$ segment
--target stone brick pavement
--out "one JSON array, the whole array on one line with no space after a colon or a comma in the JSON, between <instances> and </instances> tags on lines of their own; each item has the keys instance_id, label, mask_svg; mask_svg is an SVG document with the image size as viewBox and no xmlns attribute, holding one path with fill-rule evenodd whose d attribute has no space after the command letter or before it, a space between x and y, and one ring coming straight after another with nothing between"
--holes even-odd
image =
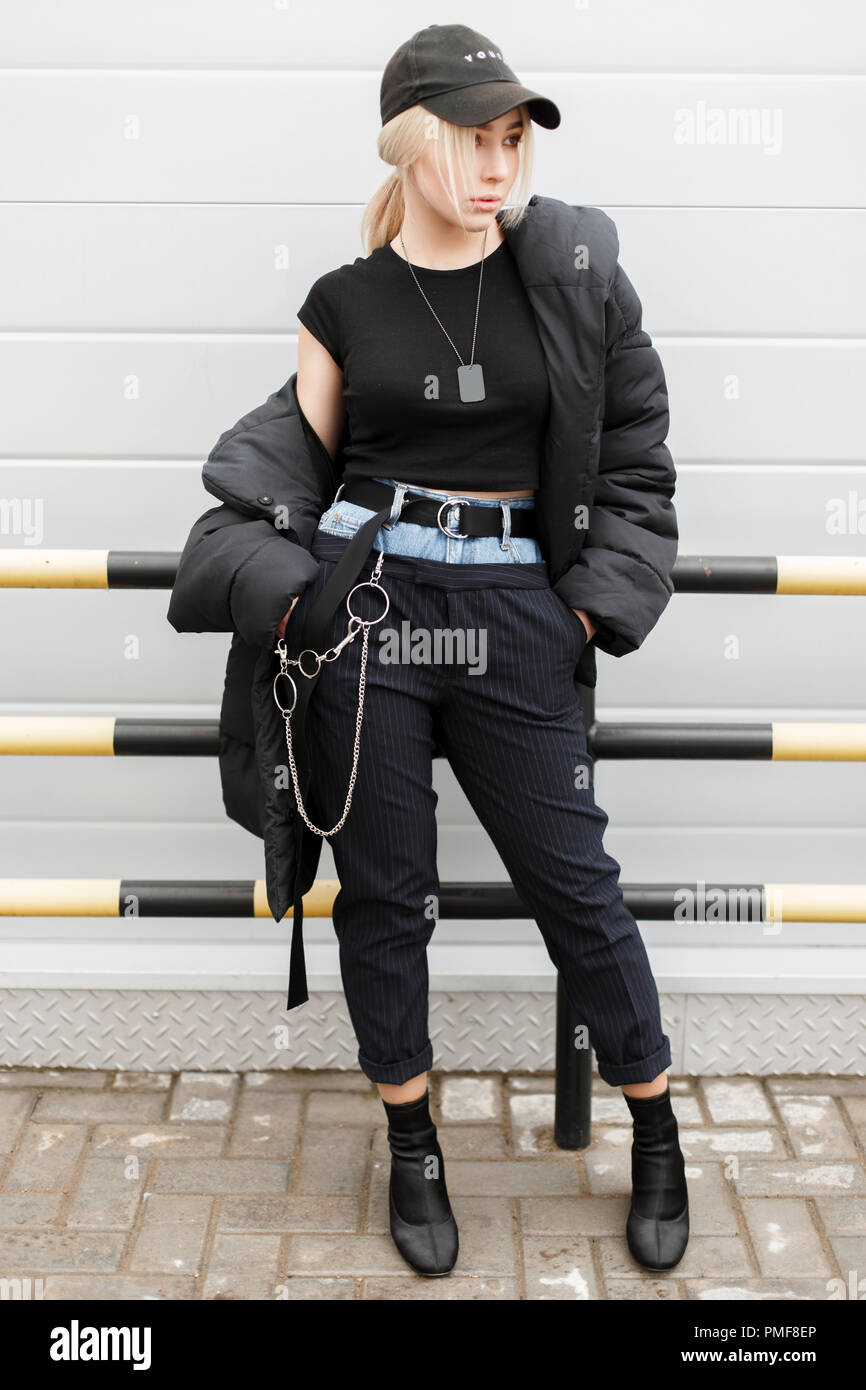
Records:
<instances>
[{"instance_id":1,"label":"stone brick pavement","mask_svg":"<svg viewBox=\"0 0 866 1390\"><path fill-rule=\"evenodd\" d=\"M631 1119L620 1091L594 1078L593 1144L573 1154L553 1144L553 1073L430 1073L431 1096L461 1240L459 1261L449 1277L427 1280L407 1268L388 1234L387 1194L389 1163L384 1112L376 1089L360 1072L174 1073L170 1074L0 1069L0 1279L25 1281L8 1287L48 1299L644 1299L827 1299L866 1295L866 1078L822 1076L670 1078L690 1187L691 1239L682 1264L668 1275L652 1274L633 1262L623 1237L630 1192Z\"/></svg>"}]
</instances>

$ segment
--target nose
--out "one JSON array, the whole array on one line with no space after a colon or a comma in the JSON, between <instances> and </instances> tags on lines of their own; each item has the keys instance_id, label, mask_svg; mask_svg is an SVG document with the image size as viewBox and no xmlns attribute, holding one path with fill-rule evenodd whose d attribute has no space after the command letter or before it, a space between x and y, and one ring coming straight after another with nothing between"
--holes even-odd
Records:
<instances>
[{"instance_id":1,"label":"nose","mask_svg":"<svg viewBox=\"0 0 866 1390\"><path fill-rule=\"evenodd\" d=\"M507 174L508 167L505 153L500 148L486 153L483 158L480 171L482 179L486 182L492 181L495 185L503 182ZM495 187L490 193L496 192Z\"/></svg>"},{"instance_id":2,"label":"nose","mask_svg":"<svg viewBox=\"0 0 866 1390\"><path fill-rule=\"evenodd\" d=\"M507 165L503 156L500 155L486 162L482 170L482 177L485 182L489 182L495 185L499 185L504 181L507 171ZM496 192L496 186L491 191Z\"/></svg>"}]
</instances>

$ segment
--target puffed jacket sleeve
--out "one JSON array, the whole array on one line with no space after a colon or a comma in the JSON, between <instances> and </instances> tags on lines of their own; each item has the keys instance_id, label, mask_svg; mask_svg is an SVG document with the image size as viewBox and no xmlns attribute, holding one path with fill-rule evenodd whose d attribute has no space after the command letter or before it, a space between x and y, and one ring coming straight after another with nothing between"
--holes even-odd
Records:
<instances>
[{"instance_id":1,"label":"puffed jacket sleeve","mask_svg":"<svg viewBox=\"0 0 866 1390\"><path fill-rule=\"evenodd\" d=\"M616 657L636 650L657 622L675 590L671 576L678 550L678 527L673 501L677 473L665 442L669 424L668 395L662 363L648 333L642 327L642 306L635 289L618 262L605 308L605 362L603 384L603 414L597 482L589 515L587 534L577 562L561 578L556 588L571 606L584 608L598 628L593 643Z\"/></svg>"},{"instance_id":2,"label":"puffed jacket sleeve","mask_svg":"<svg viewBox=\"0 0 866 1390\"><path fill-rule=\"evenodd\" d=\"M202 468L203 485L222 505L210 508L194 523L180 557L167 614L168 620L178 632L236 631L249 646L275 647L276 629L296 598L315 579L321 564L309 551L319 517L334 487L332 463L298 407L295 375L220 436Z\"/></svg>"},{"instance_id":3,"label":"puffed jacket sleeve","mask_svg":"<svg viewBox=\"0 0 866 1390\"><path fill-rule=\"evenodd\" d=\"M276 628L296 597L316 576L320 563L302 546L290 540L267 519L251 519L224 503L205 512L193 525L179 560L167 614L168 620L177 632L236 631L248 645L274 647L276 640Z\"/></svg>"}]
</instances>

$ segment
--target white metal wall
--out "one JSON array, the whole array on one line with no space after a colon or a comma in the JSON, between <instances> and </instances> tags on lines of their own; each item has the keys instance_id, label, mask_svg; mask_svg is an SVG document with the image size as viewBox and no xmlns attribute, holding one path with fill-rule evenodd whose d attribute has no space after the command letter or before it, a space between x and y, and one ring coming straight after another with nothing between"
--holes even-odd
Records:
<instances>
[{"instance_id":1,"label":"white metal wall","mask_svg":"<svg viewBox=\"0 0 866 1390\"><path fill-rule=\"evenodd\" d=\"M536 192L603 207L619 225L623 264L636 285L669 382L682 554L863 553L866 524L864 425L866 262L864 16L856 0L754 0L461 5L459 16L424 3L286 3L5 0L0 53L0 496L39 503L42 546L180 550L193 520L214 501L200 486L201 462L219 433L286 380L296 366L296 309L319 274L360 254L359 212L386 171L375 156L380 72L396 46L423 24L459 19L491 37L521 77L559 102L564 122L556 133L537 128ZM628 880L863 881L866 805L864 765L599 762L596 791L611 820L606 842ZM676 596L642 651L620 661L599 654L600 718L864 719L866 599ZM224 818L215 760L10 758L3 762L0 876L262 877L261 843ZM229 637L174 634L165 617L168 593L1 592L0 712L216 716ZM0 986L282 989L287 963L287 921L0 920ZM773 938L755 928L641 924L664 991L854 992L866 984L866 928L791 924ZM440 923L429 953L433 988L545 988L553 971L533 923ZM447 767L439 764L441 878L499 878L504 869ZM332 924L307 919L311 985L340 986ZM827 508L852 493L861 528L831 534ZM732 119L741 108L759 112L759 123L744 143ZM725 140L706 138L721 111ZM739 659L725 657L729 637L739 639ZM321 873L334 874L327 845Z\"/></svg>"}]
</instances>

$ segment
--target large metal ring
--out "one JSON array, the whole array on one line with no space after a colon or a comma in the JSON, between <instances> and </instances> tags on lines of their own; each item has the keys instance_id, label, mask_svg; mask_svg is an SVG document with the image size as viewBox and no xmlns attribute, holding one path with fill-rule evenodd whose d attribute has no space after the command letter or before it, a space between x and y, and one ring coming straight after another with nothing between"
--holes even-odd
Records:
<instances>
[{"instance_id":1,"label":"large metal ring","mask_svg":"<svg viewBox=\"0 0 866 1390\"><path fill-rule=\"evenodd\" d=\"M314 649L308 648L300 652L297 659L297 663L300 671L306 678L311 679L317 675L321 667L321 657ZM309 652L316 658L317 666L312 672L306 672L303 666L302 657Z\"/></svg>"},{"instance_id":2,"label":"large metal ring","mask_svg":"<svg viewBox=\"0 0 866 1390\"><path fill-rule=\"evenodd\" d=\"M275 700L278 708L283 716L291 715L295 708L297 701L297 688L293 679L288 672L277 672L273 684L273 691ZM277 681L282 677L286 678L292 686L293 694L292 706L287 710L281 705L277 691Z\"/></svg>"},{"instance_id":3,"label":"large metal ring","mask_svg":"<svg viewBox=\"0 0 866 1390\"><path fill-rule=\"evenodd\" d=\"M448 498L443 502L438 510L437 517L437 523L441 531L448 536L455 539L462 538L468 538L468 533L453 533L447 526L442 523L441 516L442 510L447 506L466 504L470 504L470 499L466 498Z\"/></svg>"},{"instance_id":4,"label":"large metal ring","mask_svg":"<svg viewBox=\"0 0 866 1390\"><path fill-rule=\"evenodd\" d=\"M390 604L390 598L386 591L378 584L371 581L365 581L353 587L346 599L347 609L351 619L356 623L363 624L368 622L375 624L382 620L389 610ZM375 590L385 601L385 607L379 617L369 620L363 619L352 612L350 605L350 599L357 590L364 587L369 587Z\"/></svg>"}]
</instances>

